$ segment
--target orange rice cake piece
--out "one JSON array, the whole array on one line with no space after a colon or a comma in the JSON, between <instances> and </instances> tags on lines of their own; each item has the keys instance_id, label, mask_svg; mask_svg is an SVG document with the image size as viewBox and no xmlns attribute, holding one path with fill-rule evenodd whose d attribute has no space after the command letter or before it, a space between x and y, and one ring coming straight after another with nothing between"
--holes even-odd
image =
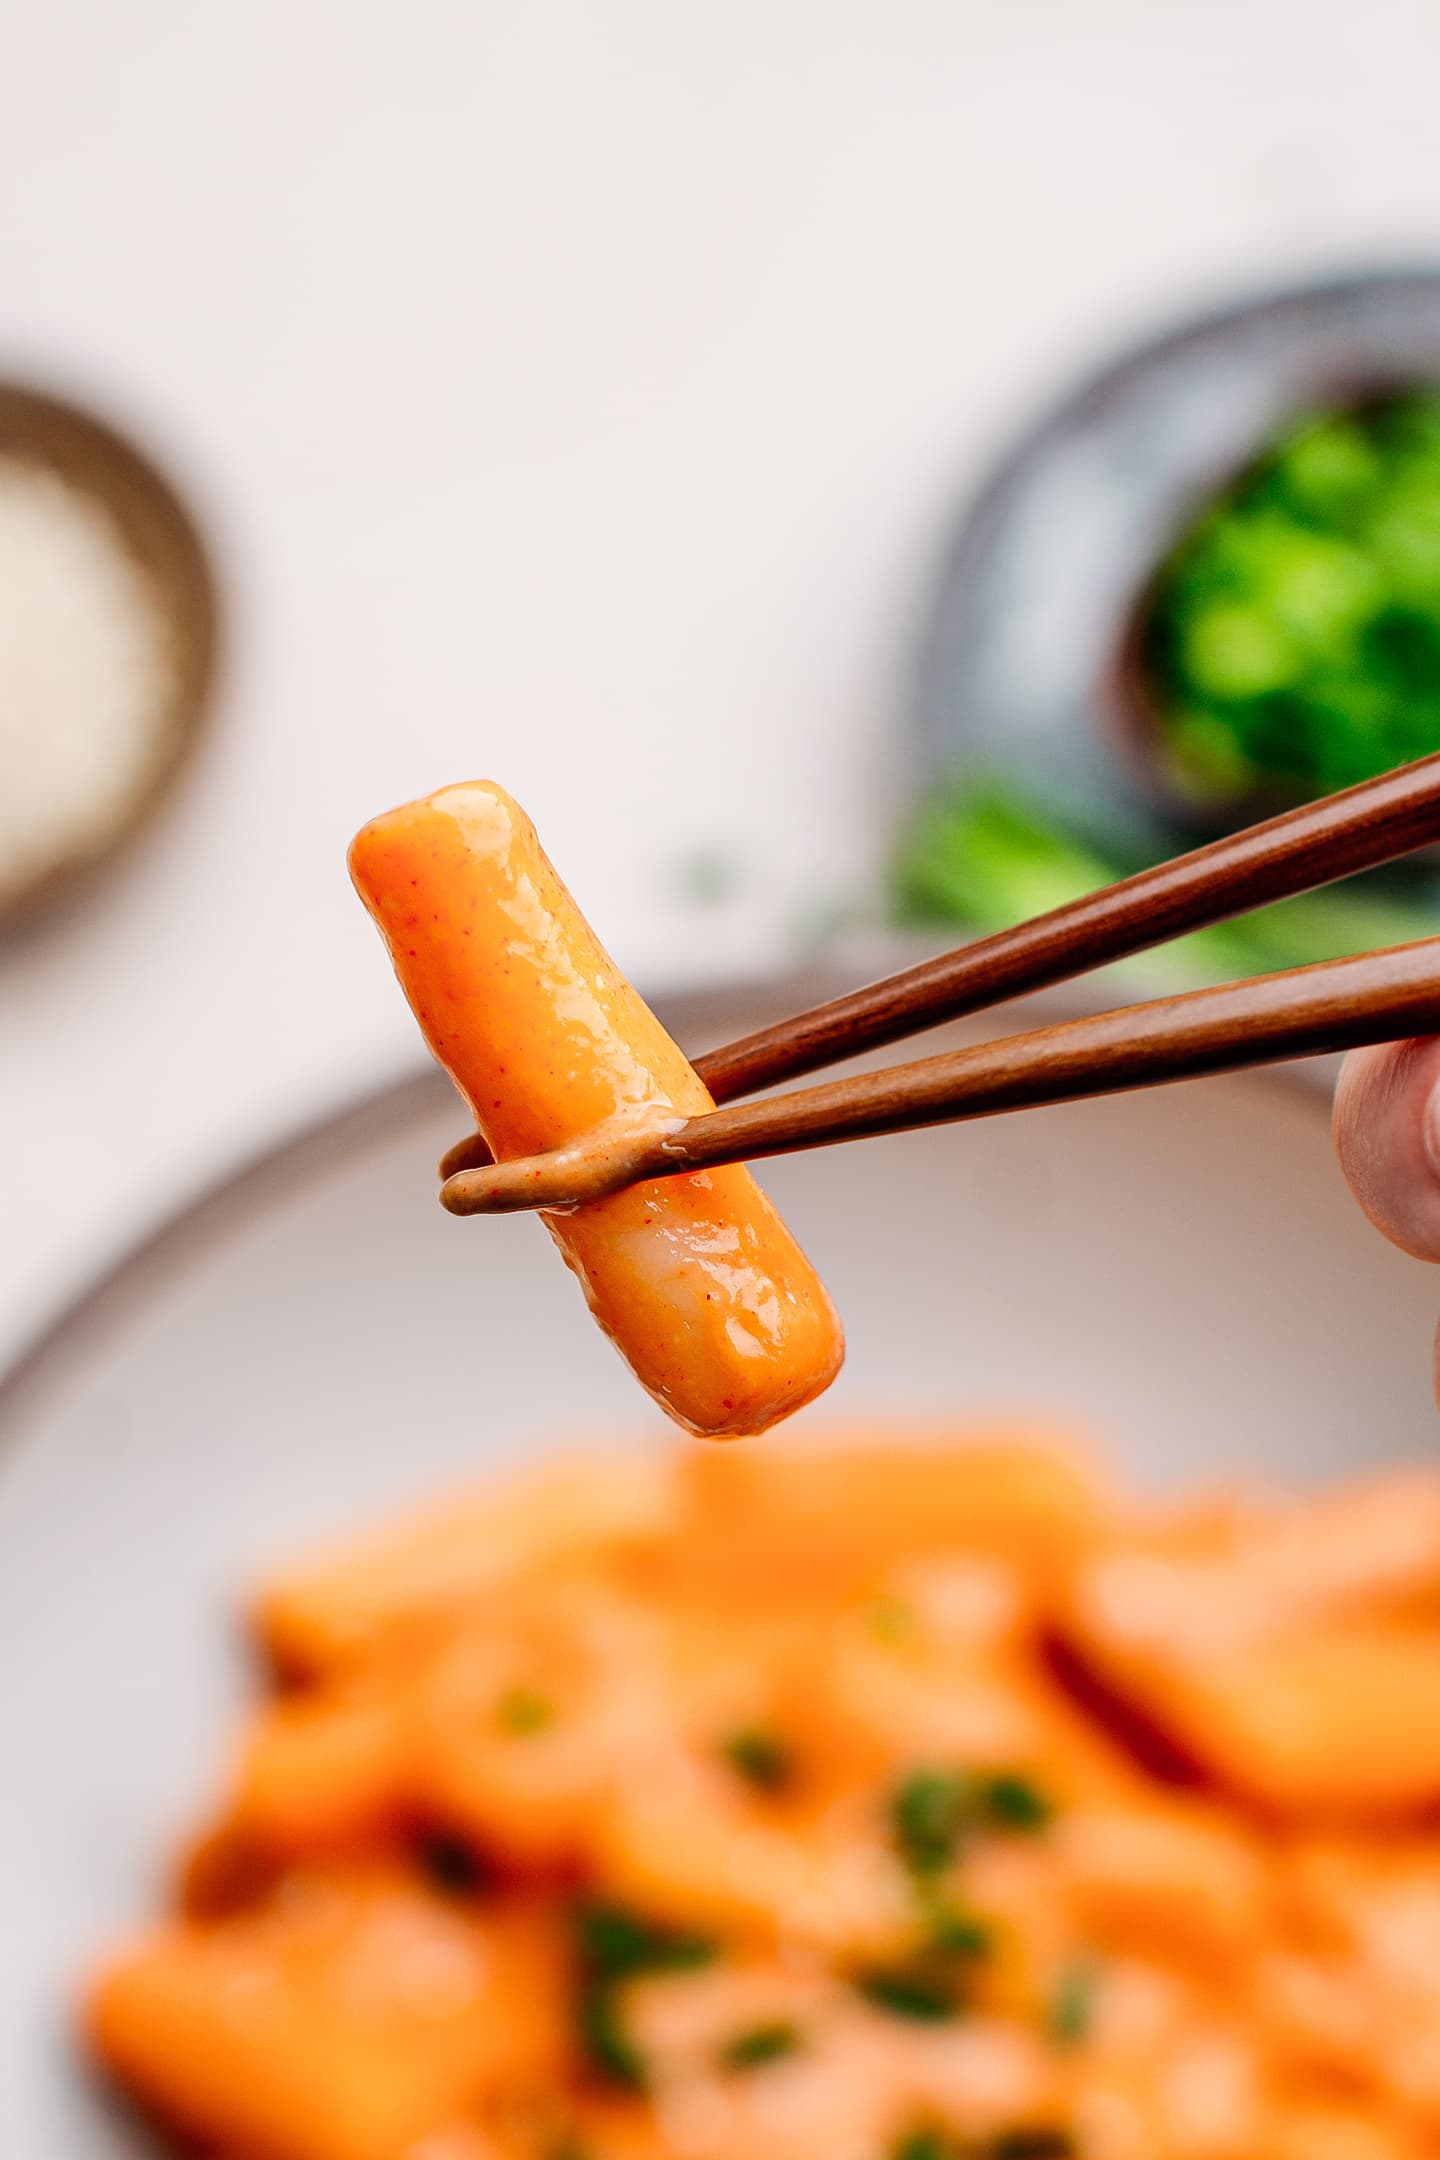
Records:
<instances>
[{"instance_id":1,"label":"orange rice cake piece","mask_svg":"<svg viewBox=\"0 0 1440 2160\"><path fill-rule=\"evenodd\" d=\"M100 2061L160 2122L180 2135L268 2160L400 2160L429 2133L444 2130L498 2092L541 2084L557 2075L566 2039L559 2025L565 1981L558 1940L543 1915L531 1909L490 1912L446 1898L400 1865L293 1872L255 1907L212 1923L178 1922L113 1961L95 1983L87 2005L88 2032Z\"/></svg>"}]
</instances>

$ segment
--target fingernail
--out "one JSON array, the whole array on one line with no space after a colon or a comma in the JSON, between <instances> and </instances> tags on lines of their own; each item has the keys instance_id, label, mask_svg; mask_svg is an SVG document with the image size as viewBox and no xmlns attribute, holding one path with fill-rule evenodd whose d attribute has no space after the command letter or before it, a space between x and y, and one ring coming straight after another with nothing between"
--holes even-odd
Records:
<instances>
[{"instance_id":1,"label":"fingernail","mask_svg":"<svg viewBox=\"0 0 1440 2160\"><path fill-rule=\"evenodd\" d=\"M1434 1176L1440 1181L1440 1084L1431 1090L1425 1104L1422 1120L1422 1143L1428 1166Z\"/></svg>"}]
</instances>

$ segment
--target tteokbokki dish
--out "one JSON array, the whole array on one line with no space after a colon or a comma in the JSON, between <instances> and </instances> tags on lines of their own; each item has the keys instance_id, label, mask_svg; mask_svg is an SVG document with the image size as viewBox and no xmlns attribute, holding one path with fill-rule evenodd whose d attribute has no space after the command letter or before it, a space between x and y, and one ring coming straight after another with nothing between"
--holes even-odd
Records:
<instances>
[{"instance_id":1,"label":"tteokbokki dish","mask_svg":"<svg viewBox=\"0 0 1440 2160\"><path fill-rule=\"evenodd\" d=\"M170 1912L93 1976L82 2012L88 2049L172 2148L221 2160L1230 2160L1423 2160L1440 2149L1440 1474L1406 1469L1304 1499L1222 1494L1159 1504L1119 1492L1084 1450L1039 1431L884 1428L718 1449L564 1457L280 1571L256 1595L250 1623L267 1682L210 1820L179 1864Z\"/></svg>"}]
</instances>

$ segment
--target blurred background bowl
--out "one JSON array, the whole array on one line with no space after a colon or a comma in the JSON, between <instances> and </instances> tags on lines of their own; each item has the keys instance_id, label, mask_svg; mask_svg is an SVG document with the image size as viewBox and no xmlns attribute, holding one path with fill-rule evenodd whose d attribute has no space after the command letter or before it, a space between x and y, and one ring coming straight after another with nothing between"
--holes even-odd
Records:
<instances>
[{"instance_id":1,"label":"blurred background bowl","mask_svg":"<svg viewBox=\"0 0 1440 2160\"><path fill-rule=\"evenodd\" d=\"M1141 343L1068 391L1005 456L962 511L945 549L922 640L915 704L920 775L929 784L976 757L995 753L1041 764L1107 794L1135 779L1128 763L1118 765L1104 720L1116 658L1160 561L1195 510L1249 465L1262 445L1297 414L1387 390L1440 383L1440 269L1378 269L1228 303ZM1154 800L1149 786L1137 790L1142 805Z\"/></svg>"},{"instance_id":2,"label":"blurred background bowl","mask_svg":"<svg viewBox=\"0 0 1440 2160\"><path fill-rule=\"evenodd\" d=\"M1432 630L1404 738L1378 722L1367 740L1366 704L1379 694L1363 651L1350 663L1328 756L1314 761L1313 787L1247 761L1238 748L1241 728L1266 699L1236 696L1232 739L1222 702L1193 717L1232 758L1234 778L1202 786L1176 756L1156 652L1160 611L1185 571L1190 602L1222 627L1266 634L1269 593L1251 589L1235 605L1193 537L1227 516L1257 518L1250 500L1286 477L1286 447L1312 414L1355 430L1349 414L1440 385L1440 272L1376 269L1230 303L1144 342L1074 388L1008 453L962 513L947 545L925 623L915 695L919 811L900 853L900 908L912 920L994 927L1296 800L1440 747L1440 586L1412 613L1420 630ZM1293 964L1430 932L1440 918L1440 882L1421 864L1273 910L1146 967L1206 975ZM1306 524L1306 508L1262 504L1272 561L1315 579L1296 551L1345 560L1377 584L1370 617L1385 615L1388 595L1363 555L1370 538L1340 541ZM1440 563L1440 462L1422 477Z\"/></svg>"},{"instance_id":3,"label":"blurred background bowl","mask_svg":"<svg viewBox=\"0 0 1440 2160\"><path fill-rule=\"evenodd\" d=\"M139 575L136 591L153 611L159 681L135 757L113 779L102 769L107 750L96 729L94 774L76 776L106 798L68 834L58 826L53 840L13 881L0 861L0 930L78 894L137 837L164 803L199 737L211 700L219 649L219 606L212 560L195 518L172 483L139 447L94 414L35 387L0 381L0 472L52 477L94 522L88 539L102 548L110 538ZM23 623L15 634L27 680L9 686L7 757L22 750L28 698L33 693L36 711L34 757L46 757L43 661ZM77 580L72 635L85 636L85 590ZM72 716L76 749L84 739L86 715Z\"/></svg>"}]
</instances>

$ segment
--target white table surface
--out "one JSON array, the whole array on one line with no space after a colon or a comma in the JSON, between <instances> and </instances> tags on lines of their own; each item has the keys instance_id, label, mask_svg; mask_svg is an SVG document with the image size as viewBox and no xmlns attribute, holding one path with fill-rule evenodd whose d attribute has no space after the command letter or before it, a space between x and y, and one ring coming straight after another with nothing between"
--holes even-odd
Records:
<instances>
[{"instance_id":1,"label":"white table surface","mask_svg":"<svg viewBox=\"0 0 1440 2160\"><path fill-rule=\"evenodd\" d=\"M769 966L868 885L901 767L909 642L936 540L959 495L1036 401L1127 333L1234 284L1372 256L1421 256L1440 244L1440 162L1433 142L1440 13L1433 0L1373 0L1364 8L1245 0L411 0L0 0L0 368L86 394L151 439L186 481L216 537L230 613L231 657L211 746L154 841L86 910L0 947L0 1357L198 1181L314 1111L413 1061L416 1041L342 870L346 836L372 810L450 778L492 772L519 793L618 956L649 984ZM701 906L693 865L726 863L730 889Z\"/></svg>"}]
</instances>

